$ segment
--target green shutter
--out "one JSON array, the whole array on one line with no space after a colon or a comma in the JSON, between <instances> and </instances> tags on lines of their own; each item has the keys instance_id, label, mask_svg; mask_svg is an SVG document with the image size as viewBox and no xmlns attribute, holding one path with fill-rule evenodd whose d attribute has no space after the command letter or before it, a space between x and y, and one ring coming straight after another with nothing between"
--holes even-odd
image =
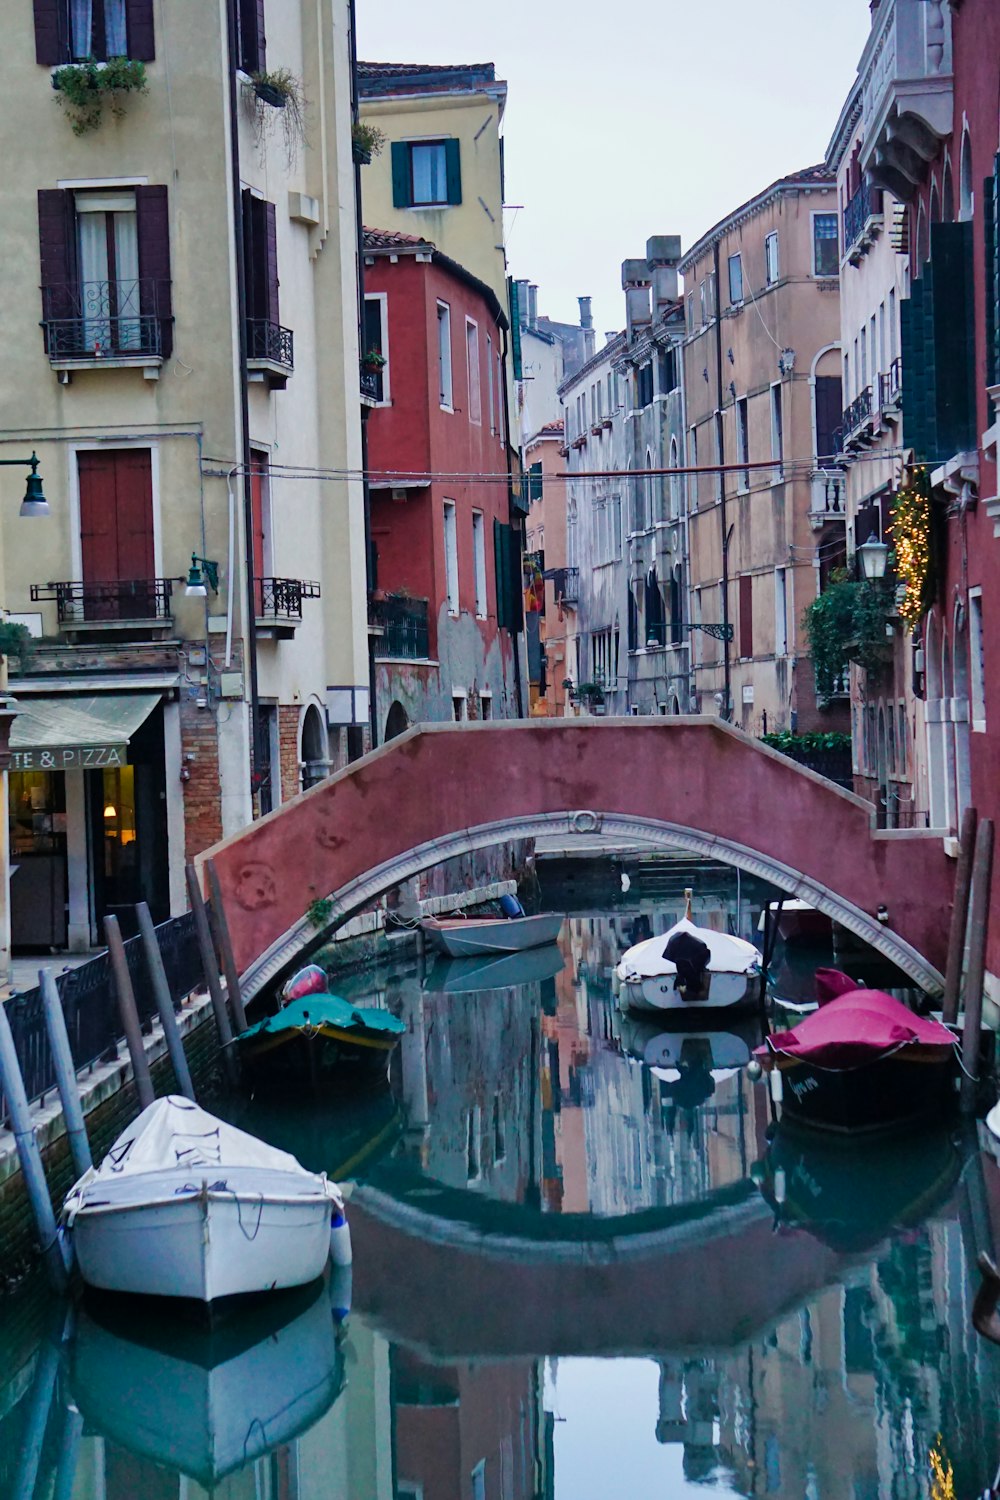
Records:
<instances>
[{"instance_id":1,"label":"green shutter","mask_svg":"<svg viewBox=\"0 0 1000 1500\"><path fill-rule=\"evenodd\" d=\"M503 524L498 519L494 519L494 553L496 581L498 626L514 634L522 629L523 612L522 564L519 528Z\"/></svg>"},{"instance_id":2,"label":"green shutter","mask_svg":"<svg viewBox=\"0 0 1000 1500\"><path fill-rule=\"evenodd\" d=\"M543 496L543 470L541 462L530 464L528 489L529 501L541 500Z\"/></svg>"},{"instance_id":3,"label":"green shutter","mask_svg":"<svg viewBox=\"0 0 1000 1500\"><path fill-rule=\"evenodd\" d=\"M513 277L508 277L507 282L509 307L510 311L511 349L512 366L514 379L519 380L523 378L521 343L521 326L517 284Z\"/></svg>"},{"instance_id":4,"label":"green shutter","mask_svg":"<svg viewBox=\"0 0 1000 1500\"><path fill-rule=\"evenodd\" d=\"M993 176L986 179L984 185L985 293L986 328L986 372L988 385L1000 384L1000 152L995 158Z\"/></svg>"},{"instance_id":5,"label":"green shutter","mask_svg":"<svg viewBox=\"0 0 1000 1500\"><path fill-rule=\"evenodd\" d=\"M930 455L941 462L953 455L976 448L975 323L973 297L974 240L972 222L934 224L931 228L931 262L934 294L933 317L936 394L935 451Z\"/></svg>"},{"instance_id":6,"label":"green shutter","mask_svg":"<svg viewBox=\"0 0 1000 1500\"><path fill-rule=\"evenodd\" d=\"M393 142L391 146L391 154L393 201L394 207L407 207L412 205L410 177L410 158L408 145L404 142Z\"/></svg>"},{"instance_id":7,"label":"green shutter","mask_svg":"<svg viewBox=\"0 0 1000 1500\"><path fill-rule=\"evenodd\" d=\"M456 139L445 140L447 203L457 205L462 203L460 155L460 142Z\"/></svg>"},{"instance_id":8,"label":"green shutter","mask_svg":"<svg viewBox=\"0 0 1000 1500\"><path fill-rule=\"evenodd\" d=\"M507 529L496 517L493 522L494 544L494 555L498 628L509 628L507 613L509 590L507 574L508 551L505 541L504 534Z\"/></svg>"}]
</instances>

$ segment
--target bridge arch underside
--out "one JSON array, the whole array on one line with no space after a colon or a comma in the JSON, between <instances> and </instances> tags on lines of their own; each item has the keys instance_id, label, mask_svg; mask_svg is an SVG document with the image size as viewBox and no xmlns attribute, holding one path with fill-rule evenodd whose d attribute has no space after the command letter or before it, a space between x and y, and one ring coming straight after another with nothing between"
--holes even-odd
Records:
<instances>
[{"instance_id":1,"label":"bridge arch underside","mask_svg":"<svg viewBox=\"0 0 1000 1500\"><path fill-rule=\"evenodd\" d=\"M335 919L322 933L305 917L289 928L245 970L242 986L248 999L261 992L303 954L317 947L334 929L389 890L442 861L503 842L546 835L587 836L591 842L598 833L617 843L633 841L720 861L772 882L780 891L810 903L881 953L926 992L937 995L944 985L940 971L889 926L816 879L767 854L715 834L668 821L593 809L572 812L534 813L462 828L425 842L378 865L339 888L322 893L334 901Z\"/></svg>"}]
</instances>

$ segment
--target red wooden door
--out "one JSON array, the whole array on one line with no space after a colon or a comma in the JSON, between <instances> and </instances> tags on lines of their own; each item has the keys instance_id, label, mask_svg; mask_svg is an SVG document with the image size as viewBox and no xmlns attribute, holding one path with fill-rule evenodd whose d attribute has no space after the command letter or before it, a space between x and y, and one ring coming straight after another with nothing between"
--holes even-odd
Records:
<instances>
[{"instance_id":1,"label":"red wooden door","mask_svg":"<svg viewBox=\"0 0 1000 1500\"><path fill-rule=\"evenodd\" d=\"M257 617L261 618L263 614L263 577L265 569L265 494L268 481L268 456L259 452L251 452L251 495L253 522L252 545L255 605Z\"/></svg>"},{"instance_id":2,"label":"red wooden door","mask_svg":"<svg viewBox=\"0 0 1000 1500\"><path fill-rule=\"evenodd\" d=\"M84 451L78 455L83 582L85 587L85 613L88 618L148 618L156 615L151 468L149 449Z\"/></svg>"}]
</instances>

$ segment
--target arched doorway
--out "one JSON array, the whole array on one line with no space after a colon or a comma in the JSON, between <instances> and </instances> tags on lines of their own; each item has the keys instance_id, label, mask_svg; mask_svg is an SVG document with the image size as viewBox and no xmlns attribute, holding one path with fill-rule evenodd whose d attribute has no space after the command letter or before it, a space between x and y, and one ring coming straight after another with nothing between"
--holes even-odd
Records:
<instances>
[{"instance_id":1,"label":"arched doorway","mask_svg":"<svg viewBox=\"0 0 1000 1500\"><path fill-rule=\"evenodd\" d=\"M300 757L302 788L306 789L324 779L330 772L329 746L323 717L316 704L308 704L304 711L301 723Z\"/></svg>"},{"instance_id":2,"label":"arched doorway","mask_svg":"<svg viewBox=\"0 0 1000 1500\"><path fill-rule=\"evenodd\" d=\"M388 742L402 734L410 725L410 721L405 709L399 701L395 700L390 707L385 723L384 742Z\"/></svg>"}]
</instances>

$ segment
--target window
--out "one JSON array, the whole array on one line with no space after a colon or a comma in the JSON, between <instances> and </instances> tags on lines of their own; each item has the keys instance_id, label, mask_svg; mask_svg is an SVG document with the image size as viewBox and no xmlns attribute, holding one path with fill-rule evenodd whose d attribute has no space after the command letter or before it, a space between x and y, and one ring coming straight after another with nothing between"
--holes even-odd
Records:
<instances>
[{"instance_id":1,"label":"window","mask_svg":"<svg viewBox=\"0 0 1000 1500\"><path fill-rule=\"evenodd\" d=\"M653 370L652 363L647 363L640 367L636 374L636 405L640 410L650 405L653 400Z\"/></svg>"},{"instance_id":2,"label":"window","mask_svg":"<svg viewBox=\"0 0 1000 1500\"><path fill-rule=\"evenodd\" d=\"M249 75L266 69L264 0L237 0L237 16L239 68Z\"/></svg>"},{"instance_id":3,"label":"window","mask_svg":"<svg viewBox=\"0 0 1000 1500\"><path fill-rule=\"evenodd\" d=\"M153 0L34 0L36 60L40 64L53 65L94 60L100 62L124 56L134 60L151 61L155 58Z\"/></svg>"},{"instance_id":4,"label":"window","mask_svg":"<svg viewBox=\"0 0 1000 1500\"><path fill-rule=\"evenodd\" d=\"M261 359L291 365L291 353L280 327L276 216L275 206L246 189L242 193L243 208L242 221L244 248L244 274L247 329L247 352L250 359Z\"/></svg>"},{"instance_id":5,"label":"window","mask_svg":"<svg viewBox=\"0 0 1000 1500\"><path fill-rule=\"evenodd\" d=\"M491 336L486 334L486 356L488 391L488 409L490 430L491 434L495 434L497 429L495 409L495 394L496 396L494 369L493 342Z\"/></svg>"},{"instance_id":6,"label":"window","mask_svg":"<svg viewBox=\"0 0 1000 1500\"><path fill-rule=\"evenodd\" d=\"M364 341L363 354L378 353L386 362L380 369L369 372L375 397L380 404L389 404L389 379L387 321L387 296L383 293L365 295L364 318Z\"/></svg>"},{"instance_id":7,"label":"window","mask_svg":"<svg viewBox=\"0 0 1000 1500\"><path fill-rule=\"evenodd\" d=\"M689 465L696 470L698 466L698 436L697 427L692 425L689 431ZM699 494L700 476L696 473L688 476L689 495L692 508L697 509L699 502Z\"/></svg>"},{"instance_id":8,"label":"window","mask_svg":"<svg viewBox=\"0 0 1000 1500\"><path fill-rule=\"evenodd\" d=\"M818 277L837 277L839 270L839 249L838 222L836 213L815 213L813 217L813 274Z\"/></svg>"},{"instance_id":9,"label":"window","mask_svg":"<svg viewBox=\"0 0 1000 1500\"><path fill-rule=\"evenodd\" d=\"M456 508L454 501L445 500L443 505L444 523L444 539L446 592L449 613L456 616L459 612L459 587Z\"/></svg>"},{"instance_id":10,"label":"window","mask_svg":"<svg viewBox=\"0 0 1000 1500\"><path fill-rule=\"evenodd\" d=\"M393 201L395 207L416 207L454 205L462 203L459 140L448 139L432 141L393 142L391 148Z\"/></svg>"},{"instance_id":11,"label":"window","mask_svg":"<svg viewBox=\"0 0 1000 1500\"><path fill-rule=\"evenodd\" d=\"M779 278L778 235L776 231L768 234L765 239L765 262L766 284L770 286L775 284Z\"/></svg>"},{"instance_id":12,"label":"window","mask_svg":"<svg viewBox=\"0 0 1000 1500\"><path fill-rule=\"evenodd\" d=\"M787 569L783 567L775 569L774 576L775 598L775 656L784 656L788 654Z\"/></svg>"},{"instance_id":13,"label":"window","mask_svg":"<svg viewBox=\"0 0 1000 1500\"><path fill-rule=\"evenodd\" d=\"M483 692L480 696L480 717L482 721L490 721L493 717L493 702L492 693L488 692Z\"/></svg>"},{"instance_id":14,"label":"window","mask_svg":"<svg viewBox=\"0 0 1000 1500\"><path fill-rule=\"evenodd\" d=\"M486 1500L486 1461L482 1460L473 1471L471 1477L471 1500Z\"/></svg>"},{"instance_id":15,"label":"window","mask_svg":"<svg viewBox=\"0 0 1000 1500\"><path fill-rule=\"evenodd\" d=\"M859 340L860 358L859 371L860 389L863 390L869 385L868 370L867 327L862 327Z\"/></svg>"},{"instance_id":16,"label":"window","mask_svg":"<svg viewBox=\"0 0 1000 1500\"><path fill-rule=\"evenodd\" d=\"M620 560L622 553L622 505L620 495L613 495L609 502L609 522L610 560L615 561Z\"/></svg>"},{"instance_id":17,"label":"window","mask_svg":"<svg viewBox=\"0 0 1000 1500\"><path fill-rule=\"evenodd\" d=\"M676 368L677 364L675 351L672 347L659 353L657 374L658 382L658 392L659 396L665 396L677 388L678 382Z\"/></svg>"},{"instance_id":18,"label":"window","mask_svg":"<svg viewBox=\"0 0 1000 1500\"><path fill-rule=\"evenodd\" d=\"M986 728L986 712L984 658L984 637L981 587L969 590L968 602L969 608L969 637L972 729L983 733Z\"/></svg>"},{"instance_id":19,"label":"window","mask_svg":"<svg viewBox=\"0 0 1000 1500\"><path fill-rule=\"evenodd\" d=\"M468 707L467 694L460 692L453 692L452 696L453 706L453 720L456 722L465 722L468 717Z\"/></svg>"},{"instance_id":20,"label":"window","mask_svg":"<svg viewBox=\"0 0 1000 1500\"><path fill-rule=\"evenodd\" d=\"M470 422L479 425L482 420L478 326L475 322L467 318L465 323L468 385L468 414Z\"/></svg>"},{"instance_id":21,"label":"window","mask_svg":"<svg viewBox=\"0 0 1000 1500\"><path fill-rule=\"evenodd\" d=\"M752 658L754 653L753 642L753 577L749 573L739 577L739 654L741 658Z\"/></svg>"},{"instance_id":22,"label":"window","mask_svg":"<svg viewBox=\"0 0 1000 1500\"><path fill-rule=\"evenodd\" d=\"M724 460L724 439L723 416L721 410L716 410L714 419L715 427L715 459L719 467L716 478L716 485L717 499L721 500L724 495L725 476L721 467Z\"/></svg>"},{"instance_id":23,"label":"window","mask_svg":"<svg viewBox=\"0 0 1000 1500\"><path fill-rule=\"evenodd\" d=\"M741 255L737 253L728 257L729 299L731 305L741 305L743 301L743 279Z\"/></svg>"},{"instance_id":24,"label":"window","mask_svg":"<svg viewBox=\"0 0 1000 1500\"><path fill-rule=\"evenodd\" d=\"M272 536L269 455L266 451L251 449L251 503L253 523L252 542L253 576L257 618L263 617L265 612L264 577L272 575Z\"/></svg>"},{"instance_id":25,"label":"window","mask_svg":"<svg viewBox=\"0 0 1000 1500\"><path fill-rule=\"evenodd\" d=\"M672 472L669 476L670 519L675 520L682 514L682 476L676 472ZM671 437L669 453L669 466L672 471L676 471L679 465L678 446L676 437Z\"/></svg>"},{"instance_id":26,"label":"window","mask_svg":"<svg viewBox=\"0 0 1000 1500\"><path fill-rule=\"evenodd\" d=\"M139 316L138 283L139 279L137 221L135 196L133 192L113 194L80 193L75 196L78 260L82 298L84 347L98 353L127 352L141 347L141 320Z\"/></svg>"},{"instance_id":27,"label":"window","mask_svg":"<svg viewBox=\"0 0 1000 1500\"><path fill-rule=\"evenodd\" d=\"M749 459L748 416L748 398L741 398L736 402L737 422L737 462L746 464ZM744 491L750 488L750 471L748 467L739 472L737 488Z\"/></svg>"},{"instance_id":28,"label":"window","mask_svg":"<svg viewBox=\"0 0 1000 1500\"><path fill-rule=\"evenodd\" d=\"M487 615L487 598L485 532L484 517L482 512L473 510L472 515L472 528L475 584L475 610L478 618L485 619Z\"/></svg>"},{"instance_id":29,"label":"window","mask_svg":"<svg viewBox=\"0 0 1000 1500\"><path fill-rule=\"evenodd\" d=\"M889 326L889 346L890 364L895 361L897 350L896 298L895 288L891 288L889 292L888 318Z\"/></svg>"},{"instance_id":30,"label":"window","mask_svg":"<svg viewBox=\"0 0 1000 1500\"><path fill-rule=\"evenodd\" d=\"M687 327L689 332L693 332L695 327L695 318L694 293L690 292L687 297Z\"/></svg>"},{"instance_id":31,"label":"window","mask_svg":"<svg viewBox=\"0 0 1000 1500\"><path fill-rule=\"evenodd\" d=\"M776 462L777 466L773 476L774 481L780 480L783 476L783 428L782 395L780 383L773 383L770 388L771 400L771 441L772 457Z\"/></svg>"},{"instance_id":32,"label":"window","mask_svg":"<svg viewBox=\"0 0 1000 1500\"><path fill-rule=\"evenodd\" d=\"M446 303L438 302L437 307L438 336L439 392L440 406L448 410L453 410L452 357L451 342L451 320L450 307Z\"/></svg>"}]
</instances>

